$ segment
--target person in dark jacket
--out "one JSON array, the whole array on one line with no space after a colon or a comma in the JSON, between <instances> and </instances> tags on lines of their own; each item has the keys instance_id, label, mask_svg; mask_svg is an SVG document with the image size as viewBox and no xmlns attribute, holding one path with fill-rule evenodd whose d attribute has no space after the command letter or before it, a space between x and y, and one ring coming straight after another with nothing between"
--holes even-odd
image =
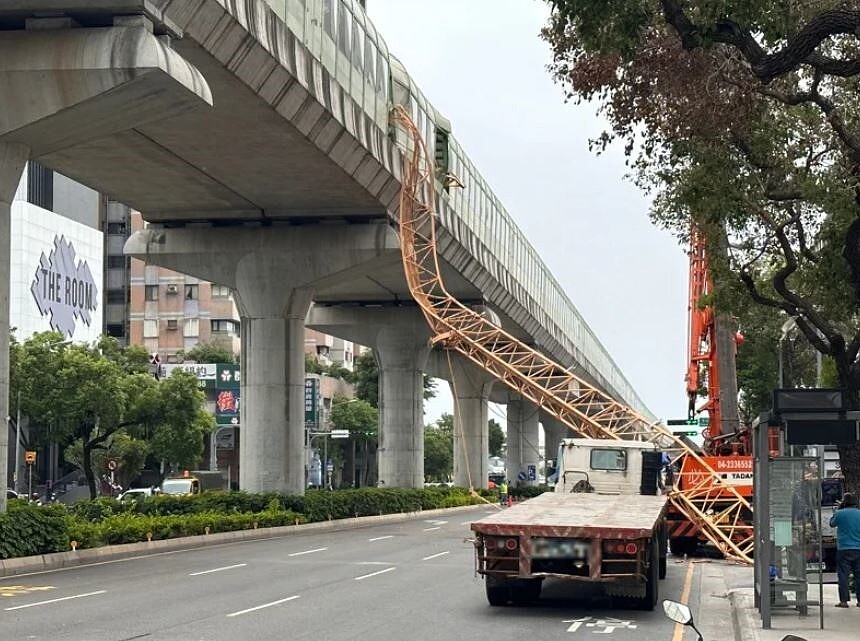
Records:
<instances>
[{"instance_id":1,"label":"person in dark jacket","mask_svg":"<svg viewBox=\"0 0 860 641\"><path fill-rule=\"evenodd\" d=\"M851 493L845 493L839 506L830 519L830 527L837 527L837 574L838 580L839 602L835 607L848 608L850 599L849 584L849 575L853 573L857 595L857 606L860 607L860 509L857 497Z\"/></svg>"}]
</instances>

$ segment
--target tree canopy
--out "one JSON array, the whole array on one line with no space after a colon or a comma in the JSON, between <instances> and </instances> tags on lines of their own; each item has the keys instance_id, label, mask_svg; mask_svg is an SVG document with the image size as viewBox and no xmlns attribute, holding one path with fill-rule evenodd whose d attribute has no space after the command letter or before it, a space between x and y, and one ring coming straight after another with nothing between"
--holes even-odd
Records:
<instances>
[{"instance_id":1,"label":"tree canopy","mask_svg":"<svg viewBox=\"0 0 860 641\"><path fill-rule=\"evenodd\" d=\"M216 340L206 342L200 342L186 352L182 351L177 353L177 357L180 361L193 361L199 363L238 363L237 355Z\"/></svg>"},{"instance_id":2,"label":"tree canopy","mask_svg":"<svg viewBox=\"0 0 860 641\"><path fill-rule=\"evenodd\" d=\"M453 472L453 449L454 423L452 414L444 413L437 422L426 426L424 432L424 470L427 480L437 482L445 482L449 481Z\"/></svg>"},{"instance_id":3,"label":"tree canopy","mask_svg":"<svg viewBox=\"0 0 860 641\"><path fill-rule=\"evenodd\" d=\"M149 368L146 353L134 348L121 348L109 339L93 345L71 344L58 333L47 332L35 335L22 343L12 342L11 388L17 403L19 391L21 412L29 418L31 447L41 447L53 442L65 447L72 461L81 466L88 481L91 495L96 496L96 471L105 472L103 467L96 467L106 451L125 451L130 465L135 465L142 447L124 439L123 433L131 439L148 441L146 449L163 460L188 465L195 463L202 453L204 435L213 428L213 417L204 410L204 396L194 375L179 371L161 382L142 370Z\"/></svg>"},{"instance_id":4,"label":"tree canopy","mask_svg":"<svg viewBox=\"0 0 860 641\"><path fill-rule=\"evenodd\" d=\"M489 433L488 440L489 448L488 446L490 456L502 456L505 444L505 434L498 422L494 419L489 419L488 424L488 429Z\"/></svg>"},{"instance_id":5,"label":"tree canopy","mask_svg":"<svg viewBox=\"0 0 860 641\"><path fill-rule=\"evenodd\" d=\"M770 0L730 3L707 0L548 0L553 12L543 35L555 53L551 70L573 100L596 101L609 129L592 144L598 151L617 138L624 141L633 180L653 196L652 219L685 241L693 223L705 234L716 293L714 304L743 318L754 303L795 321L798 330L815 349L833 359L840 385L848 391L852 405L860 408L860 316L860 190L860 107L856 98L860 68L860 6L854 1L787 2ZM860 448L840 448L847 485L860 490Z\"/></svg>"}]
</instances>

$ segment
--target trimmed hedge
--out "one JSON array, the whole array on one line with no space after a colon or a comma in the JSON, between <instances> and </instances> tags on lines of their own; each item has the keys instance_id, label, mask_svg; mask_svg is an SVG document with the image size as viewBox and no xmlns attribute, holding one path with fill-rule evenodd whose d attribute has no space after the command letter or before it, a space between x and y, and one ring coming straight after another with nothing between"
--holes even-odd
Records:
<instances>
[{"instance_id":1,"label":"trimmed hedge","mask_svg":"<svg viewBox=\"0 0 860 641\"><path fill-rule=\"evenodd\" d=\"M98 522L88 522L69 517L67 523L69 539L77 541L79 548L84 548L147 541L150 534L152 540L157 540L205 534L208 527L210 533L252 529L255 524L259 527L271 527L289 525L305 522L303 516L291 511L279 511L252 513L236 513L202 512L193 514L147 515L130 513L116 514Z\"/></svg>"},{"instance_id":2,"label":"trimmed hedge","mask_svg":"<svg viewBox=\"0 0 860 641\"><path fill-rule=\"evenodd\" d=\"M66 512L63 506L38 506L17 500L11 500L8 504L8 511L4 514L0 514L0 558L4 559L22 556L28 556L69 550L69 539L66 524Z\"/></svg>"},{"instance_id":3,"label":"trimmed hedge","mask_svg":"<svg viewBox=\"0 0 860 641\"><path fill-rule=\"evenodd\" d=\"M274 493L254 494L243 492L207 492L194 496L177 496L161 495L125 502L104 498L80 502L66 509L60 505L40 507L22 502L20 506L11 501L9 514L0 516L0 557L5 558L69 550L69 541L76 541L79 548L146 541L149 532L153 540L203 534L209 528L210 533L247 529L288 525L300 523L470 505L481 502L464 488L435 487L426 489L364 488L334 491L308 490L304 496L284 495ZM480 495L492 499L492 492L480 491ZM25 518L18 517L21 510L26 514Z\"/></svg>"},{"instance_id":4,"label":"trimmed hedge","mask_svg":"<svg viewBox=\"0 0 860 641\"><path fill-rule=\"evenodd\" d=\"M515 487L510 488L509 493L512 496L523 500L535 497L546 492L553 491L553 487L544 484L544 485L533 486Z\"/></svg>"}]
</instances>

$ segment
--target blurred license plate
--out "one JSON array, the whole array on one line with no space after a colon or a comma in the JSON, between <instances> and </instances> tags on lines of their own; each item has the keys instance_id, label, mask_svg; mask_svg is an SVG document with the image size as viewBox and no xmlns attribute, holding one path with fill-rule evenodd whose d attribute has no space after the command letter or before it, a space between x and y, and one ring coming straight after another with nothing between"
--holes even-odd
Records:
<instances>
[{"instance_id":1,"label":"blurred license plate","mask_svg":"<svg viewBox=\"0 0 860 641\"><path fill-rule=\"evenodd\" d=\"M534 538L532 541L532 558L555 559L559 558L580 559L589 559L591 547L591 542L587 540L560 538Z\"/></svg>"}]
</instances>

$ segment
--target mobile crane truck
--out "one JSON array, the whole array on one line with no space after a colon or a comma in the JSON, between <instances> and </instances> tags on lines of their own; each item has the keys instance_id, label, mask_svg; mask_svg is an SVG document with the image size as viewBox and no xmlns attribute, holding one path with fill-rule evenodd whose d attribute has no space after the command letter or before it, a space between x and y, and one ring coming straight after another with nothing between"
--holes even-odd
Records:
<instances>
[{"instance_id":1,"label":"mobile crane truck","mask_svg":"<svg viewBox=\"0 0 860 641\"><path fill-rule=\"evenodd\" d=\"M608 595L628 598L631 605L650 611L657 605L659 593L659 580L666 576L666 525L667 497L660 489L661 453L653 443L638 441L608 441L603 439L575 438L561 441L559 479L554 492L548 492L473 523L476 571L484 576L487 598L491 606L528 603L539 598L543 579L550 577L576 582L601 583Z\"/></svg>"}]
</instances>

